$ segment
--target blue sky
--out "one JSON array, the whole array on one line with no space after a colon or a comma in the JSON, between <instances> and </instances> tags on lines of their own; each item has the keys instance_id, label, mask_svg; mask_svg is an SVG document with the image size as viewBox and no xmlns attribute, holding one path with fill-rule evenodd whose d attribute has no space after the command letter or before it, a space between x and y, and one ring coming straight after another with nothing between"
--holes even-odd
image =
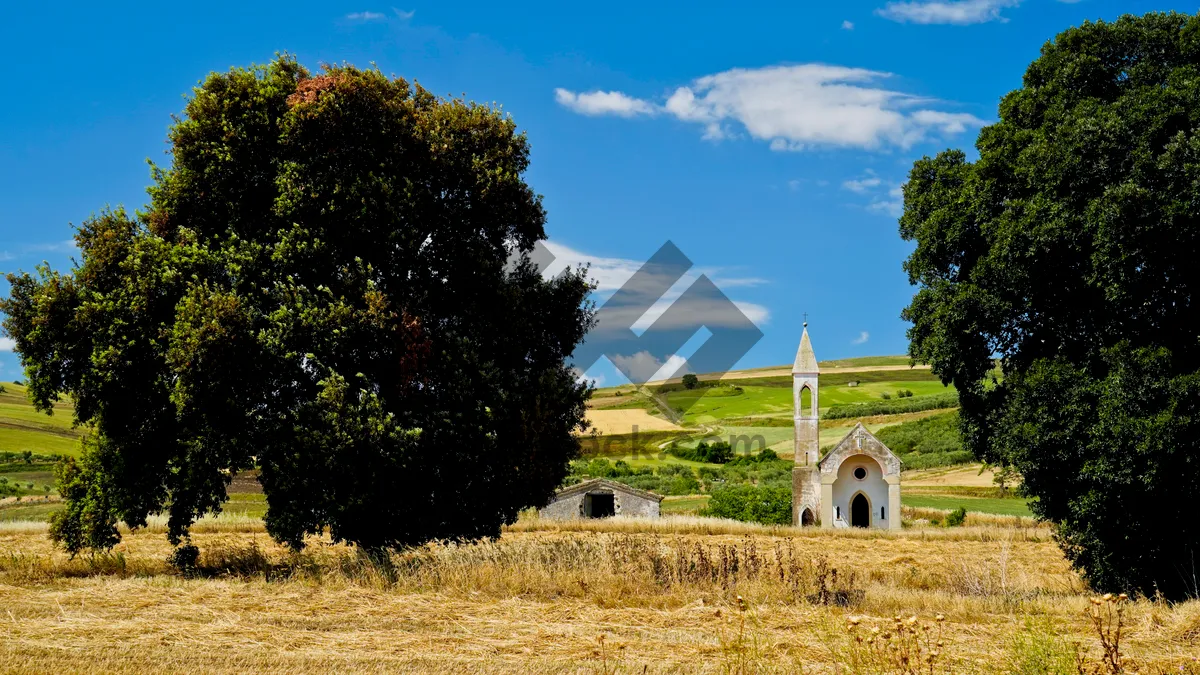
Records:
<instances>
[{"instance_id":1,"label":"blue sky","mask_svg":"<svg viewBox=\"0 0 1200 675\"><path fill-rule=\"evenodd\" d=\"M914 159L952 146L970 150L979 126L994 119L999 97L1020 85L1022 73L1046 40L1070 25L1132 13L1193 7L1112 1L998 0L757 4L663 3L602 4L482 2L383 4L362 0L351 3L120 3L22 3L9 7L0 29L0 52L9 66L0 113L0 270L30 270L42 260L64 271L70 266L72 226L107 204L140 207L149 179L146 158L164 161L166 129L190 88L208 72L269 60L276 51L290 51L308 66L345 61L416 80L436 93L500 103L529 135L533 151L528 180L546 199L551 250L563 261L591 261L605 297L669 239L696 264L690 279L705 273L759 326L764 336L738 365L747 368L791 362L806 312L819 359L905 352L905 327L898 315L913 293L900 267L911 246L897 237L898 189ZM7 338L0 340L0 379L20 378L19 364ZM592 370L610 384L616 380L611 366Z\"/></svg>"}]
</instances>

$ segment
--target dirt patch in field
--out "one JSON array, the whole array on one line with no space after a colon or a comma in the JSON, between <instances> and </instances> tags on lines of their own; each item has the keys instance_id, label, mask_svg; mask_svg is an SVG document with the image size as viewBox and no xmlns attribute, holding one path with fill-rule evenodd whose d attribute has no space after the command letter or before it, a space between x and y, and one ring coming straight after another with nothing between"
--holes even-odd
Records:
<instances>
[{"instance_id":1,"label":"dirt patch in field","mask_svg":"<svg viewBox=\"0 0 1200 675\"><path fill-rule=\"evenodd\" d=\"M988 469L980 473L980 465L974 465L913 471L904 473L902 479L902 486L950 486L989 487L993 486L994 471Z\"/></svg>"}]
</instances>

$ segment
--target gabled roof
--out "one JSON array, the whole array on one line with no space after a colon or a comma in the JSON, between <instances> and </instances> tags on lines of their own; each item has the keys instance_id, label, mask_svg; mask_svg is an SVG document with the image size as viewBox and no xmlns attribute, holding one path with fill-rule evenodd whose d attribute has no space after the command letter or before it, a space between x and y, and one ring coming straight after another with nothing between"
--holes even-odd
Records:
<instances>
[{"instance_id":1,"label":"gabled roof","mask_svg":"<svg viewBox=\"0 0 1200 675\"><path fill-rule=\"evenodd\" d=\"M665 498L654 493L634 488L625 484L603 478L595 478L558 490L555 495L555 499L582 493L586 493L598 488L604 488L633 495L641 498L660 502Z\"/></svg>"},{"instance_id":2,"label":"gabled roof","mask_svg":"<svg viewBox=\"0 0 1200 675\"><path fill-rule=\"evenodd\" d=\"M795 360L792 372L794 374L817 374L819 370L816 357L813 351L808 333L805 326Z\"/></svg>"},{"instance_id":3,"label":"gabled roof","mask_svg":"<svg viewBox=\"0 0 1200 675\"><path fill-rule=\"evenodd\" d=\"M861 454L867 454L880 462L885 473L899 473L902 463L898 456L868 430L862 423L858 422L827 454L817 462L823 473L829 471L836 472L842 461L851 456ZM832 464L826 467L827 462Z\"/></svg>"}]
</instances>

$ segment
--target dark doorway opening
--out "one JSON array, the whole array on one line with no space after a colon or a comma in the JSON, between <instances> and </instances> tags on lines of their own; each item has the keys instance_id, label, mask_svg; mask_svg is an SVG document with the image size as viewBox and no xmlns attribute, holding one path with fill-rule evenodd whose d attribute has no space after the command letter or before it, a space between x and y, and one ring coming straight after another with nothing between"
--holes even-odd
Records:
<instances>
[{"instance_id":1,"label":"dark doorway opening","mask_svg":"<svg viewBox=\"0 0 1200 675\"><path fill-rule=\"evenodd\" d=\"M812 511L808 508L804 508L801 515L801 526L811 526L815 524L815 518Z\"/></svg>"},{"instance_id":2,"label":"dark doorway opening","mask_svg":"<svg viewBox=\"0 0 1200 675\"><path fill-rule=\"evenodd\" d=\"M859 493L853 499L851 505L851 525L855 527L870 527L870 507L867 499L863 494Z\"/></svg>"},{"instance_id":3,"label":"dark doorway opening","mask_svg":"<svg viewBox=\"0 0 1200 675\"><path fill-rule=\"evenodd\" d=\"M603 518L610 517L615 515L615 499L613 494L590 494L586 495L587 503L586 513L590 518Z\"/></svg>"}]
</instances>

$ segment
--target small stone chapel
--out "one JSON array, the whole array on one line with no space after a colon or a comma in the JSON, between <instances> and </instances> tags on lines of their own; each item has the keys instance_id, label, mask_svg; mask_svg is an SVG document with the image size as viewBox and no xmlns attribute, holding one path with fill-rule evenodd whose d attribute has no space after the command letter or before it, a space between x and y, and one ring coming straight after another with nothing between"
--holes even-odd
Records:
<instances>
[{"instance_id":1,"label":"small stone chapel","mask_svg":"<svg viewBox=\"0 0 1200 675\"><path fill-rule=\"evenodd\" d=\"M818 367L805 322L803 333L792 371L795 427L793 483L793 525L804 526L819 524L823 527L858 527L899 530L901 526L900 509L900 479L901 463L898 457L859 422L824 457L820 456L819 442ZM808 389L809 404L804 407L803 392Z\"/></svg>"}]
</instances>

